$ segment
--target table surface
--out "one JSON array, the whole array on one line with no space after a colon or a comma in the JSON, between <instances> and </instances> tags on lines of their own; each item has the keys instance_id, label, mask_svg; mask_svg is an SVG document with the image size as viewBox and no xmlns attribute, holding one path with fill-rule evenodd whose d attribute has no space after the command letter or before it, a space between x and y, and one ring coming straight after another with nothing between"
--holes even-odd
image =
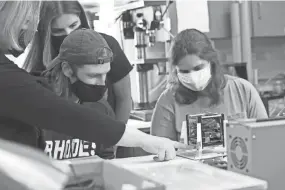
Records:
<instances>
[{"instance_id":1,"label":"table surface","mask_svg":"<svg viewBox=\"0 0 285 190\"><path fill-rule=\"evenodd\" d=\"M196 190L206 190L210 189L213 190L234 189L245 190L254 189L263 190L267 189L267 184L265 181L254 178L229 171L221 170L195 161L177 157L173 160L165 162L155 162L153 159L153 155L150 156L136 157L121 159L110 160L108 161L118 166L129 170L142 176L146 178L157 182L166 185L166 190L188 190L191 183L191 189ZM90 157L85 159L74 159L79 167L84 168L80 170L80 171L84 173L93 172L94 168L91 167L97 159L91 158ZM69 164L70 162L73 160L69 160ZM79 169L77 173L79 173Z\"/></svg>"},{"instance_id":2,"label":"table surface","mask_svg":"<svg viewBox=\"0 0 285 190\"><path fill-rule=\"evenodd\" d=\"M175 164L175 163L188 162L197 162L195 161L194 161L180 157L176 157L176 158L170 161L158 162L153 159L155 155L150 155L148 156L134 157L118 159L115 159L110 162L112 162L121 166L132 169L133 168L147 167L158 166L162 166L166 165L170 163Z\"/></svg>"},{"instance_id":3,"label":"table surface","mask_svg":"<svg viewBox=\"0 0 285 190\"><path fill-rule=\"evenodd\" d=\"M119 159L115 159L111 161L116 162L118 163L131 165L133 164L137 164L152 163L157 164L162 163L166 163L164 162L157 162L152 159L156 156L154 155L148 155L150 156L134 157ZM177 157L173 160L172 160L168 162L173 162L175 160L189 160L181 157Z\"/></svg>"},{"instance_id":4,"label":"table surface","mask_svg":"<svg viewBox=\"0 0 285 190\"><path fill-rule=\"evenodd\" d=\"M151 156L135 157L131 158L119 159L112 160L113 163L137 173L141 174L141 175L150 177L153 180L162 184L166 185L167 190L182 190L189 189L189 185L191 184L191 189L196 190L205 190L209 189L213 190L230 189L238 189L243 190L256 189L263 190L267 189L267 184L265 181L254 178L236 173L230 171L222 170L200 163L196 161L183 158L177 157L173 160L164 162L154 162L153 155Z\"/></svg>"}]
</instances>

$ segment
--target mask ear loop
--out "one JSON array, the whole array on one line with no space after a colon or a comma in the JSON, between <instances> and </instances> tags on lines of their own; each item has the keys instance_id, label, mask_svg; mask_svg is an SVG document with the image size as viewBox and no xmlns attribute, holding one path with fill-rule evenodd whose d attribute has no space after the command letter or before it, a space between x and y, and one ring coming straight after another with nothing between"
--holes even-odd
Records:
<instances>
[{"instance_id":1,"label":"mask ear loop","mask_svg":"<svg viewBox=\"0 0 285 190\"><path fill-rule=\"evenodd\" d=\"M212 71L213 71L212 68L212 63L208 61L210 73L210 78L207 85L209 85L211 82L213 74Z\"/></svg>"}]
</instances>

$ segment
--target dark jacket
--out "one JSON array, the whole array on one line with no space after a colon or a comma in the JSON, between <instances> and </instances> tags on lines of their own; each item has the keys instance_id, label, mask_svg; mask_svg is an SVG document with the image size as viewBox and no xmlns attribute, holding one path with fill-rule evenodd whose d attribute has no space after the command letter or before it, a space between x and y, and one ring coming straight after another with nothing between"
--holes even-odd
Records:
<instances>
[{"instance_id":1,"label":"dark jacket","mask_svg":"<svg viewBox=\"0 0 285 190\"><path fill-rule=\"evenodd\" d=\"M42 129L46 129L55 131L59 133L65 134L98 144L103 144L106 146L114 146L121 138L125 129L125 124L115 120L96 110L84 107L59 97L39 83L35 77L30 75L5 57L4 53L0 53L0 138L2 138L37 147L39 146L38 138L39 134L37 128Z\"/></svg>"}]
</instances>

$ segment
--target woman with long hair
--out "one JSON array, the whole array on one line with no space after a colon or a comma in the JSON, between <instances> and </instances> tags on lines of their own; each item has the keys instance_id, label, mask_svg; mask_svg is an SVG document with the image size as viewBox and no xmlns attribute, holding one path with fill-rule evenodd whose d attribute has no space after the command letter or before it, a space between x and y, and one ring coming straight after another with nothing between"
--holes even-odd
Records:
<instances>
[{"instance_id":1,"label":"woman with long hair","mask_svg":"<svg viewBox=\"0 0 285 190\"><path fill-rule=\"evenodd\" d=\"M145 151L159 155L159 160L167 160L175 158L175 148L184 147L183 145L163 138L159 138L148 135L136 129L126 128L125 124L109 117L99 111L81 106L73 102L63 99L40 84L34 76L19 68L4 55L14 52L14 54L25 49L24 45L28 44L36 31L39 17L40 2L36 1L0 1L0 87L1 91L0 96L0 138L39 148L38 136L39 138L39 129L45 129L75 137L88 141L107 146L112 146L116 144L120 146L135 147L142 147Z\"/></svg>"},{"instance_id":2,"label":"woman with long hair","mask_svg":"<svg viewBox=\"0 0 285 190\"><path fill-rule=\"evenodd\" d=\"M173 68L167 89L161 95L156 105L152 120L151 134L166 137L175 140L179 140L182 124L185 119L187 114L217 113L224 114L227 119L258 118L268 118L265 108L257 91L251 83L243 79L223 74L218 55L209 38L203 33L195 29L187 29L179 33L175 38L171 51L171 57L170 61Z\"/></svg>"},{"instance_id":3,"label":"woman with long hair","mask_svg":"<svg viewBox=\"0 0 285 190\"><path fill-rule=\"evenodd\" d=\"M30 47L31 48L28 54L25 62L23 68L32 73L44 71L49 65L48 64L58 55L60 47L64 38L70 34L71 32L80 28L90 28L84 10L78 1L44 1L42 7L38 29L34 39ZM126 123L129 118L132 104L129 72L133 69L121 48L116 39L111 36L101 33L101 34L110 47L114 55L114 58L111 63L111 69L107 76L109 82L108 87L108 101L116 115L116 119L125 123Z\"/></svg>"}]
</instances>

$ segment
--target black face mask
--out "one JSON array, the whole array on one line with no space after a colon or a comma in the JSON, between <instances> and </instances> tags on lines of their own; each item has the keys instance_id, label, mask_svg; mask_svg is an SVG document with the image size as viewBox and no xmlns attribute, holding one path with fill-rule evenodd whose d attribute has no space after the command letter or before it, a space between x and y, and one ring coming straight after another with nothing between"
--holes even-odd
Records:
<instances>
[{"instance_id":1,"label":"black face mask","mask_svg":"<svg viewBox=\"0 0 285 190\"><path fill-rule=\"evenodd\" d=\"M20 46L23 50L17 50L15 49L9 50L9 54L10 53L15 57L17 58L18 57L23 53L26 47L26 45L24 39L24 35L25 33L23 29L21 32L20 30L20 36L19 34L18 42Z\"/></svg>"},{"instance_id":2,"label":"black face mask","mask_svg":"<svg viewBox=\"0 0 285 190\"><path fill-rule=\"evenodd\" d=\"M51 38L51 42L54 49L57 54L59 54L60 47L64 40L68 35L64 35L60 36L52 36Z\"/></svg>"},{"instance_id":3,"label":"black face mask","mask_svg":"<svg viewBox=\"0 0 285 190\"><path fill-rule=\"evenodd\" d=\"M64 40L68 35L63 35L59 36L52 36L51 38L51 42L54 49L57 54L59 54L60 47ZM83 26L79 26L76 30L83 28L81 27Z\"/></svg>"},{"instance_id":4,"label":"black face mask","mask_svg":"<svg viewBox=\"0 0 285 190\"><path fill-rule=\"evenodd\" d=\"M83 102L96 102L103 98L104 95L107 89L106 85L92 85L86 84L79 80L77 81L71 85L72 92Z\"/></svg>"}]
</instances>

